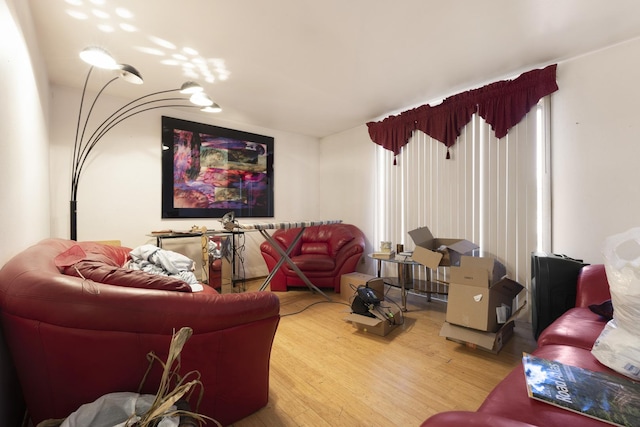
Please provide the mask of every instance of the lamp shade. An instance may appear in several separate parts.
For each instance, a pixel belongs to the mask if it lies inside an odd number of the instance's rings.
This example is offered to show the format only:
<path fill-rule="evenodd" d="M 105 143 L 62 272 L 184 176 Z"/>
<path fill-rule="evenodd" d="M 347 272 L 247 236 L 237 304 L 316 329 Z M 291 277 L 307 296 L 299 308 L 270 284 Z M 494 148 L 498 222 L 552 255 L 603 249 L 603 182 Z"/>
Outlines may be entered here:
<path fill-rule="evenodd" d="M 134 67 L 128 64 L 119 64 L 119 69 L 120 77 L 126 81 L 135 84 L 141 84 L 144 82 L 142 77 L 139 71 Z"/>
<path fill-rule="evenodd" d="M 209 113 L 218 113 L 222 111 L 222 108 L 216 103 L 214 103 L 210 106 L 206 106 L 202 108 L 201 107 L 201 111 Z"/>
<path fill-rule="evenodd" d="M 189 101 L 196 105 L 204 107 L 211 106 L 215 103 L 213 101 L 206 93 L 200 92 L 199 92 L 192 94 Z"/>
<path fill-rule="evenodd" d="M 201 92 L 204 90 L 201 85 L 192 81 L 188 81 L 188 82 L 183 83 L 181 87 L 180 93 L 187 94 L 192 94 Z"/>
<path fill-rule="evenodd" d="M 114 58 L 105 50 L 101 48 L 93 46 L 83 49 L 79 54 L 81 59 L 85 62 L 91 65 L 99 68 L 108 69 L 118 69 L 119 67 Z"/>

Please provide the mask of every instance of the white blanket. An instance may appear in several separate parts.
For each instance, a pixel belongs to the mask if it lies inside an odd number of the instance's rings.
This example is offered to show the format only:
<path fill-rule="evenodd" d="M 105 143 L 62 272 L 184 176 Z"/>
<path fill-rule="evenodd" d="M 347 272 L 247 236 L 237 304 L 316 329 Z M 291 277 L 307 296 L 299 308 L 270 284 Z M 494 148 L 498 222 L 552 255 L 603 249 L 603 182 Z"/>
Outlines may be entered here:
<path fill-rule="evenodd" d="M 135 270 L 141 270 L 153 274 L 162 275 L 179 278 L 191 286 L 193 292 L 198 292 L 203 290 L 203 286 L 198 281 L 194 273 L 195 266 L 195 262 L 189 258 L 181 254 L 171 251 L 165 250 L 156 246 L 147 244 L 137 247 L 130 252 L 131 259 L 126 267 Z"/>

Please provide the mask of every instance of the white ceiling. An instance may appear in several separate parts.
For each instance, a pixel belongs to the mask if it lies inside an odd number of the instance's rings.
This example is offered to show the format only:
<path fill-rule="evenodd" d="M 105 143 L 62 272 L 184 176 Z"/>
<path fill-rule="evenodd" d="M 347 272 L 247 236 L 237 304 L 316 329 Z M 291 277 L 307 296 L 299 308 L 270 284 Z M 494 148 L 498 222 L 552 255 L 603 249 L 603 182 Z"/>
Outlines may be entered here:
<path fill-rule="evenodd" d="M 78 59 L 79 50 L 95 44 L 108 50 L 119 62 L 134 65 L 146 80 L 141 87 L 118 81 L 107 88 L 107 94 L 131 98 L 155 91 L 178 87 L 185 80 L 196 80 L 223 109 L 218 118 L 312 136 L 323 137 L 459 92 L 640 36 L 640 0 L 208 0 L 29 0 L 41 49 L 51 83 L 81 88 L 89 67 Z M 97 91 L 106 76 L 92 75 L 92 89 Z M 106 32 L 100 26 L 110 26 L 114 31 Z M 172 60 L 178 65 L 165 65 L 165 60 Z M 207 75 L 216 79 L 209 84 Z"/>

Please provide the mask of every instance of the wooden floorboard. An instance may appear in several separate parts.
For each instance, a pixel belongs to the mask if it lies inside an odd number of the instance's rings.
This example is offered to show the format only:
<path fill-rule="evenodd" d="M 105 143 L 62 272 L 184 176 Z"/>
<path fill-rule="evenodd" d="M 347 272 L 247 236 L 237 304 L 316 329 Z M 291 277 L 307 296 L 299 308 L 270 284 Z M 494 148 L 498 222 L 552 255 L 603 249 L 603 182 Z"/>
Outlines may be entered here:
<path fill-rule="evenodd" d="M 326 292 L 335 302 L 328 302 L 320 294 L 302 288 L 278 293 L 281 303 L 281 319 L 273 345 L 270 368 L 270 393 L 268 406 L 236 423 L 233 427 L 294 426 L 417 426 L 430 415 L 447 410 L 476 410 L 494 386 L 520 363 L 522 351 L 532 351 L 535 347 L 529 323 L 517 322 L 514 335 L 497 355 L 449 341 L 438 335 L 445 318 L 446 303 L 412 295 L 408 297 L 404 323 L 385 337 L 359 331 L 343 319 L 349 313 L 349 304 L 331 291 Z M 394 288 L 388 290 L 387 297 L 399 304 L 400 292 Z M 257 291 L 261 282 L 253 281 L 247 283 L 247 291 Z"/>

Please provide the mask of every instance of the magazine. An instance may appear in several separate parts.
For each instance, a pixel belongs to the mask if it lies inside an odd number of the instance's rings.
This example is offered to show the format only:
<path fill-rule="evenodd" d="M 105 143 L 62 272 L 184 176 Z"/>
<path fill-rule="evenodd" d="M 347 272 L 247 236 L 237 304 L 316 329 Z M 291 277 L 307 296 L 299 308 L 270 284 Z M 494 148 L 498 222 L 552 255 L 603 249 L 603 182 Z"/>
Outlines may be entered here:
<path fill-rule="evenodd" d="M 601 372 L 597 372 L 564 364 L 560 362 L 539 358 L 524 352 L 523 362 L 526 383 L 529 397 L 618 426 L 640 426 L 640 383 L 621 377 Z"/>

